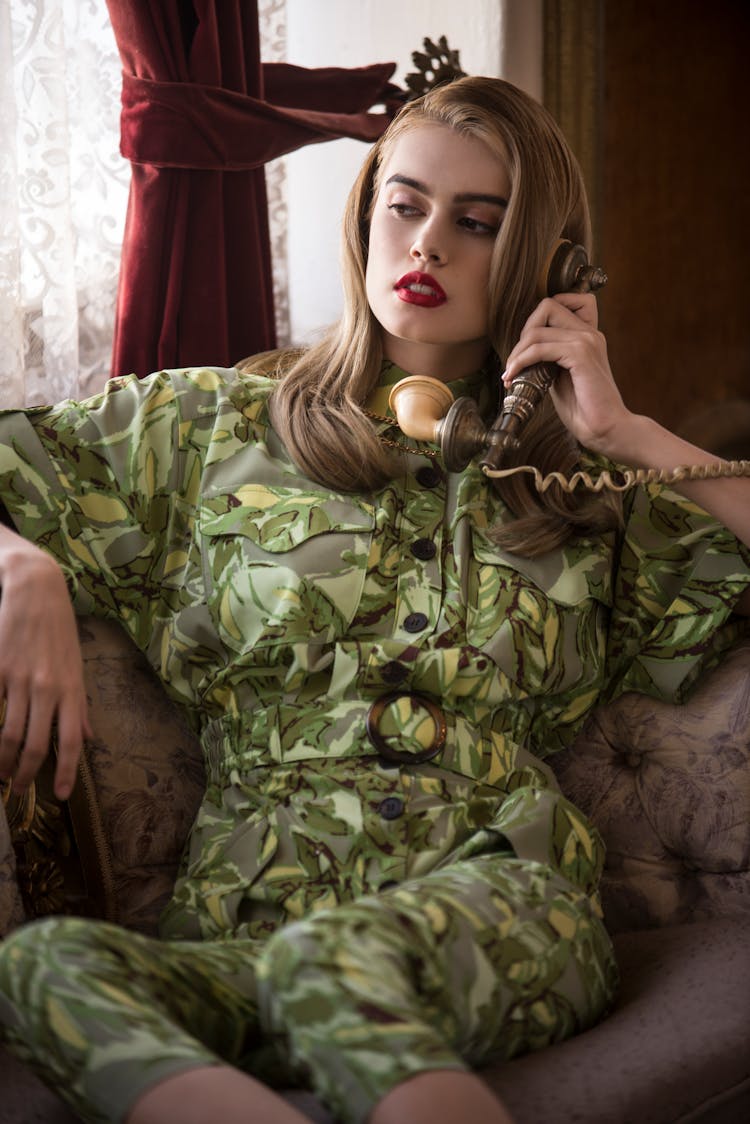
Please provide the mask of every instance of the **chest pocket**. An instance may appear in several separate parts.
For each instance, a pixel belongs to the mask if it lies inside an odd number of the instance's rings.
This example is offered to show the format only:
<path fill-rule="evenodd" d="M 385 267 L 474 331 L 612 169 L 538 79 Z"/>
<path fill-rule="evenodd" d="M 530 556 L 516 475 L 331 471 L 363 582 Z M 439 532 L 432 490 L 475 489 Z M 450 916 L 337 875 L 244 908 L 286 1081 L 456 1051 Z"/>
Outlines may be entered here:
<path fill-rule="evenodd" d="M 221 639 L 235 652 L 283 644 L 329 642 L 342 635 L 355 614 L 361 598 L 374 523 L 373 506 L 348 496 L 263 485 L 248 485 L 204 497 L 200 516 L 205 586 L 209 607 Z"/>
<path fill-rule="evenodd" d="M 608 612 L 611 601 L 610 556 L 604 541 L 569 545 L 534 559 L 508 554 L 492 543 L 482 529 L 472 528 L 472 557 L 468 572 L 467 637 L 469 643 L 487 653 L 500 669 L 529 696 L 584 687 L 587 678 L 595 678 L 603 661 Z"/>

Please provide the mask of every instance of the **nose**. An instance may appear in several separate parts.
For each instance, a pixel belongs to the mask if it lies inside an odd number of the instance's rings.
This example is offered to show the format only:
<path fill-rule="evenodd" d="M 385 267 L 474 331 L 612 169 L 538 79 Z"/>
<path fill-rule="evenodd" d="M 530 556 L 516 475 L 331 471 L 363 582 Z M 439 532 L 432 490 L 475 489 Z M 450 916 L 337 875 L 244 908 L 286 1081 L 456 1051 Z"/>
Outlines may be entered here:
<path fill-rule="evenodd" d="M 445 252 L 442 242 L 438 236 L 434 224 L 430 223 L 422 226 L 416 233 L 410 249 L 410 256 L 416 261 L 430 262 L 436 264 L 440 264 L 445 261 Z"/>

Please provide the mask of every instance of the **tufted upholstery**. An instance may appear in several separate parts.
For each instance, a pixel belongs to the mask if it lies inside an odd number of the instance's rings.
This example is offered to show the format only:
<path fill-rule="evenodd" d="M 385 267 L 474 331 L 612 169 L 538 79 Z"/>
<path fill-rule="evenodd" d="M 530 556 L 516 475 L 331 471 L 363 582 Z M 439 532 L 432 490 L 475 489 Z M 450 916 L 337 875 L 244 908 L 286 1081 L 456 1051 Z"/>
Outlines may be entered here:
<path fill-rule="evenodd" d="M 677 707 L 631 693 L 593 715 L 572 748 L 552 762 L 563 791 L 595 821 L 608 847 L 602 894 L 609 930 L 616 931 L 708 919 L 712 916 L 750 914 L 750 641 L 744 641 L 728 654 L 720 668 L 704 678 L 685 706 Z"/>
<path fill-rule="evenodd" d="M 547 1124 L 552 1118 L 591 1124 L 658 1124 L 685 1120 L 730 1124 L 750 1113 L 750 1060 L 744 1044 L 750 1031 L 750 699 L 750 639 L 735 646 L 718 669 L 706 676 L 686 706 L 678 708 L 630 694 L 592 716 L 572 748 L 552 761 L 564 791 L 595 820 L 607 843 L 608 857 L 602 888 L 606 919 L 623 965 L 623 989 L 616 1011 L 600 1026 L 573 1040 L 484 1074 L 523 1124 Z M 169 703 L 145 662 L 116 626 L 85 617 L 80 626 L 94 736 L 75 795 L 59 824 L 58 850 L 80 850 L 80 870 L 66 860 L 59 874 L 69 907 L 151 933 L 171 887 L 181 849 L 202 792 L 203 772 L 197 740 Z M 73 1120 L 58 1100 L 5 1054 L 0 1053 L 0 1124 L 68 1124 Z M 0 813 L 0 934 L 15 927 L 24 916 L 7 825 Z M 15 831 L 27 912 L 38 910 L 42 898 L 34 889 L 35 858 Z M 328 1121 L 326 1113 L 307 1094 L 291 1094 L 314 1120 Z M 40 806 L 48 799 L 48 776 L 39 786 Z M 556 1097 L 556 1116 L 547 1115 L 551 1096 Z"/>

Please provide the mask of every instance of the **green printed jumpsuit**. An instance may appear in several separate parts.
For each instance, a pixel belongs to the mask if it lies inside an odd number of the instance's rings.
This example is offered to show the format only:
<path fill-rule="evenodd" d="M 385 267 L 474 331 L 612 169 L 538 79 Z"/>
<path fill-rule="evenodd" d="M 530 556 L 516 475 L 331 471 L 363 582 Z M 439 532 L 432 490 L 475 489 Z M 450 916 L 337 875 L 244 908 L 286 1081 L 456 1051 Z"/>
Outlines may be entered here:
<path fill-rule="evenodd" d="M 569 743 L 595 704 L 630 688 L 677 700 L 732 636 L 731 607 L 750 577 L 747 553 L 706 514 L 671 492 L 630 494 L 623 535 L 581 539 L 532 561 L 503 553 L 488 532 L 509 514 L 477 466 L 449 475 L 429 445 L 400 456 L 400 472 L 376 494 L 336 494 L 299 474 L 270 425 L 267 405 L 274 383 L 260 367 L 254 374 L 206 367 L 114 380 L 93 400 L 0 415 L 0 485 L 3 502 L 20 532 L 54 555 L 63 567 L 77 611 L 118 619 L 202 734 L 208 783 L 158 941 L 89 919 L 55 918 L 21 927 L 0 948 L 0 1036 L 90 1122 L 121 1121 L 138 1095 L 161 1078 L 223 1059 L 273 1085 L 312 1087 L 340 1121 L 363 1123 L 379 1098 L 401 1079 L 428 1069 L 471 1067 L 547 1045 L 592 1024 L 604 1013 L 616 987 L 616 969 L 596 896 L 603 848 L 595 830 L 560 793 L 545 758 Z M 387 415 L 387 387 L 404 373 L 387 364 L 370 406 Z M 455 392 L 482 396 L 482 380 L 454 383 Z M 383 436 L 400 438 L 391 421 L 380 421 Z"/>

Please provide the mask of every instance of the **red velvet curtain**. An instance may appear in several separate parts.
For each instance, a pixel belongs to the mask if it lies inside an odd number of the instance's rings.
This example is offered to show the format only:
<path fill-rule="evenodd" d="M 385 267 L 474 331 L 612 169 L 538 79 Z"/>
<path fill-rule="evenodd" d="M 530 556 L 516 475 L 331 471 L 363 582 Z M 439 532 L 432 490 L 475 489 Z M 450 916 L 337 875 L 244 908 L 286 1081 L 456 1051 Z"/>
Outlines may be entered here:
<path fill-rule="evenodd" d="M 123 63 L 121 149 L 133 167 L 122 259 L 112 366 L 113 375 L 206 363 L 228 366 L 245 356 L 275 346 L 270 253 L 263 163 L 303 145 L 345 136 L 372 142 L 381 134 L 403 94 L 389 83 L 394 63 L 355 69 L 331 68 L 316 70 L 260 62 L 257 5 L 253 0 L 175 0 L 108 0 L 109 12 Z M 367 108 L 382 101 L 386 112 L 369 113 Z"/>

